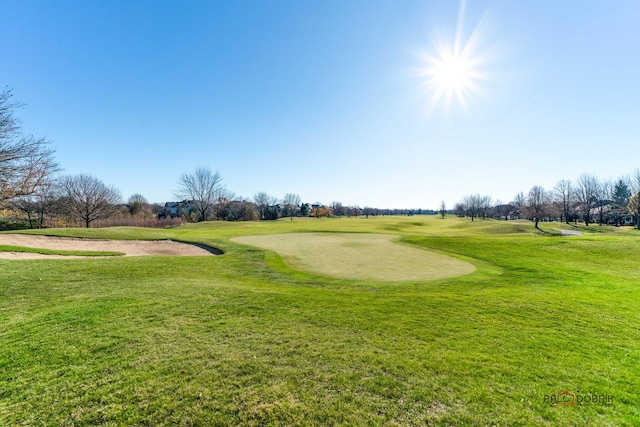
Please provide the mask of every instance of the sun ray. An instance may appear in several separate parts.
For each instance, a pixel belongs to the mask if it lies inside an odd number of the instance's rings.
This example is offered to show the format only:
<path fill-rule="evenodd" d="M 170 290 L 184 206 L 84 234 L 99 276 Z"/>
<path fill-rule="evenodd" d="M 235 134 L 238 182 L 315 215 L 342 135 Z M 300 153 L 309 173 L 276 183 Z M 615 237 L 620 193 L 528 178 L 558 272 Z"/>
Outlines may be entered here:
<path fill-rule="evenodd" d="M 431 52 L 421 52 L 420 57 L 422 65 L 418 73 L 421 80 L 420 86 L 426 90 L 430 99 L 430 111 L 442 103 L 447 111 L 456 103 L 466 112 L 469 102 L 480 94 L 483 81 L 487 80 L 487 74 L 482 70 L 482 66 L 487 60 L 487 56 L 480 51 L 486 27 L 481 19 L 465 39 L 465 22 L 466 2 L 462 0 L 459 8 L 455 32 L 452 43 L 439 34 L 435 36 Z"/>

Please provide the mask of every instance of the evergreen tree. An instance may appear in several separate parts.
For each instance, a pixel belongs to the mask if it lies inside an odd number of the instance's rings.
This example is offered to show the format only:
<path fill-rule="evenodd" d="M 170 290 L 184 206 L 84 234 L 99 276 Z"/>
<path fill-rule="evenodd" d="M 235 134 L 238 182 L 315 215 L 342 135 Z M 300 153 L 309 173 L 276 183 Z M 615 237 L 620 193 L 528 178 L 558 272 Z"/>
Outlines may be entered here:
<path fill-rule="evenodd" d="M 611 210 L 616 226 L 620 226 L 620 221 L 622 216 L 628 213 L 628 207 L 630 199 L 632 195 L 631 189 L 629 187 L 621 178 L 616 183 L 613 190 L 611 195 L 612 199 Z"/>

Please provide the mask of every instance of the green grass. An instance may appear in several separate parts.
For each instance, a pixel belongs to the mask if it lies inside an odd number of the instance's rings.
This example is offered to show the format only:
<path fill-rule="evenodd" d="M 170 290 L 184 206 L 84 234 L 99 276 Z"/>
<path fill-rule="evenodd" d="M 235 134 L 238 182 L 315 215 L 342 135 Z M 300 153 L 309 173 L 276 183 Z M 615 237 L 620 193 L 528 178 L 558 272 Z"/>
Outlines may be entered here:
<path fill-rule="evenodd" d="M 640 360 L 640 239 L 634 230 L 611 230 L 570 237 L 544 235 L 527 222 L 467 221 L 455 218 L 381 217 L 244 223 L 207 223 L 166 230 L 126 228 L 78 230 L 45 230 L 47 234 L 100 238 L 177 239 L 223 248 L 225 255 L 213 257 L 125 257 L 0 262 L 0 425 L 459 425 L 595 425 L 640 425 L 640 385 L 636 379 Z M 403 244 L 471 260 L 478 270 L 465 276 L 429 281 L 388 282 L 326 278 L 293 269 L 276 253 L 234 243 L 232 237 L 305 232 L 342 233 L 348 232 L 401 235 Z M 545 397 L 567 389 L 580 393 L 593 392 L 614 398 L 610 405 L 582 403 L 574 407 L 553 406 Z"/>
<path fill-rule="evenodd" d="M 89 257 L 96 256 L 122 256 L 126 253 L 113 251 L 87 251 L 65 250 L 55 250 L 49 249 L 28 247 L 8 245 L 0 245 L 0 252 L 32 253 L 46 255 L 75 256 L 85 256 Z"/>
<path fill-rule="evenodd" d="M 237 237 L 231 241 L 274 251 L 283 257 L 291 267 L 317 275 L 359 280 L 408 281 L 440 279 L 469 274 L 475 271 L 473 264 L 431 251 L 402 246 L 392 242 L 394 236 L 388 235 L 357 233 L 289 233 L 279 234 Z"/>

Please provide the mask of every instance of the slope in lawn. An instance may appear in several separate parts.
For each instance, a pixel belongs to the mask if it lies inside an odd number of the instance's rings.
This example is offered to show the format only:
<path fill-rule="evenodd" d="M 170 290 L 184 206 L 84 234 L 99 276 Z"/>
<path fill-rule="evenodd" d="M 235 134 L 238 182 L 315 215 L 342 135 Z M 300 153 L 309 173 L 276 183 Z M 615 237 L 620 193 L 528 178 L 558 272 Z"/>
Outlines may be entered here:
<path fill-rule="evenodd" d="M 231 241 L 274 251 L 281 255 L 290 266 L 299 270 L 325 276 L 359 280 L 403 281 L 410 280 L 433 280 L 469 274 L 475 271 L 475 267 L 469 263 L 455 258 L 425 250 L 400 245 L 392 242 L 392 235 L 343 233 L 290 233 L 282 234 L 238 237 Z"/>

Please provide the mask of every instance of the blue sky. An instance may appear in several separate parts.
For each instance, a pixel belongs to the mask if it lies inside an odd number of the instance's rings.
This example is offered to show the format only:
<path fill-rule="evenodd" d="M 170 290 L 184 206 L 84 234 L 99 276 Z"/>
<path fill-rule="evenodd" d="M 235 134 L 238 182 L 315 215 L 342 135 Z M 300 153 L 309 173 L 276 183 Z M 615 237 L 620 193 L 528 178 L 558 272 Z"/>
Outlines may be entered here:
<path fill-rule="evenodd" d="M 279 197 L 289 192 L 301 194 L 302 201 L 407 208 L 437 208 L 443 199 L 449 207 L 467 194 L 484 193 L 506 202 L 536 184 L 551 189 L 559 179 L 575 179 L 584 171 L 607 179 L 630 173 L 640 166 L 635 154 L 640 137 L 640 1 L 470 1 L 466 4 L 453 1 L 185 1 L 50 1 L 2 0 L 0 86 L 13 88 L 14 97 L 28 105 L 18 113 L 27 132 L 53 139 L 64 173 L 89 172 L 120 189 L 125 199 L 138 192 L 154 203 L 172 200 L 180 174 L 204 165 L 220 172 L 227 186 L 239 196 L 250 197 L 260 190 Z M 479 63 L 468 66 L 483 78 L 473 81 L 478 90 L 447 103 L 424 85 L 425 55 L 437 56 L 438 44 L 452 45 L 459 29 L 460 41 L 476 40 L 472 53 Z"/>

